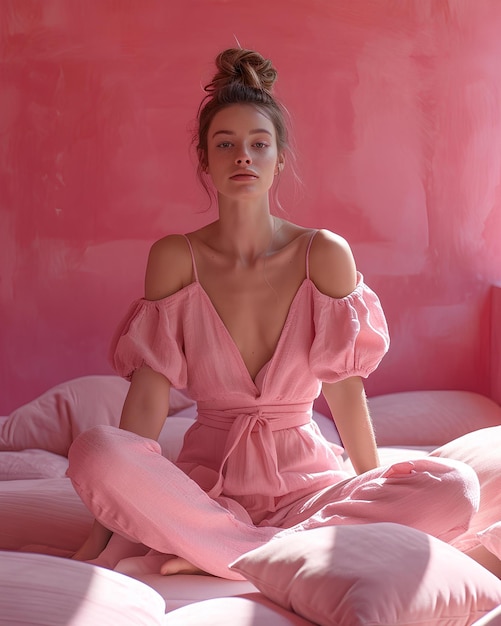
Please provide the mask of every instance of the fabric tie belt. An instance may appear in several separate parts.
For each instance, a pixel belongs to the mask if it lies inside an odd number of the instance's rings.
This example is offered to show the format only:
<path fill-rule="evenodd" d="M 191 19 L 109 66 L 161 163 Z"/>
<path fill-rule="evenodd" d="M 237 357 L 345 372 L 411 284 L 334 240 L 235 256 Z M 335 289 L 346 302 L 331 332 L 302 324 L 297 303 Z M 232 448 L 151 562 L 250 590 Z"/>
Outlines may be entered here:
<path fill-rule="evenodd" d="M 229 431 L 216 483 L 208 492 L 209 497 L 216 498 L 222 494 L 232 496 L 267 492 L 276 495 L 281 495 L 287 492 L 287 487 L 280 474 L 276 448 L 273 432 L 301 426 L 310 423 L 312 412 L 312 402 L 297 404 L 253 407 L 224 410 L 205 409 L 199 406 L 198 422 L 213 428 Z"/>

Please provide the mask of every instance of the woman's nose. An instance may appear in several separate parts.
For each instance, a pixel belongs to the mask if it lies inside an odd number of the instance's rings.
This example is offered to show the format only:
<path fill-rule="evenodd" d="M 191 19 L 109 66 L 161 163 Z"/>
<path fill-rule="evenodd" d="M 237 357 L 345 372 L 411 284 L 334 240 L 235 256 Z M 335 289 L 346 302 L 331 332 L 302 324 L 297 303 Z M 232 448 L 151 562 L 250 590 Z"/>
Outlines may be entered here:
<path fill-rule="evenodd" d="M 236 159 L 236 164 L 239 165 L 250 165 L 252 161 L 250 155 L 244 150 L 242 150 L 240 155 Z"/>

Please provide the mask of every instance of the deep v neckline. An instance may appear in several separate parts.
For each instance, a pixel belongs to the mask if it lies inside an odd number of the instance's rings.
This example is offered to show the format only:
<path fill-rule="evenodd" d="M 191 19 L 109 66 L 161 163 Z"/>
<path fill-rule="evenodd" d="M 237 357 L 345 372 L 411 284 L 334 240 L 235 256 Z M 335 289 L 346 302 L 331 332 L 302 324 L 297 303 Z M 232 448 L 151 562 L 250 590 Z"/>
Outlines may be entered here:
<path fill-rule="evenodd" d="M 191 255 L 194 281 L 193 283 L 206 301 L 210 312 L 213 318 L 219 326 L 229 345 L 243 374 L 251 384 L 255 392 L 261 393 L 265 385 L 268 373 L 275 361 L 278 353 L 284 341 L 284 337 L 289 326 L 291 318 L 297 302 L 306 285 L 311 283 L 309 272 L 309 251 L 314 237 L 317 231 L 315 230 L 310 236 L 309 242 L 306 249 L 305 262 L 306 276 L 299 285 L 291 301 L 281 330 L 271 356 L 259 369 L 253 378 L 236 342 L 215 306 L 208 293 L 202 285 L 199 279 L 197 265 L 192 244 L 188 236 L 184 235 Z M 267 367 L 260 389 L 257 385 L 256 381 L 265 367 Z"/>
<path fill-rule="evenodd" d="M 220 327 L 223 333 L 226 337 L 232 351 L 236 357 L 240 367 L 252 384 L 254 388 L 261 392 L 256 385 L 256 381 L 260 374 L 266 366 L 270 369 L 276 359 L 276 356 L 284 341 L 284 337 L 289 326 L 293 311 L 299 298 L 300 293 L 304 290 L 305 285 L 310 282 L 308 277 L 304 278 L 295 293 L 290 303 L 286 317 L 271 356 L 258 370 L 253 378 L 246 364 L 242 354 L 229 330 L 214 305 L 209 295 L 197 278 L 193 284 L 196 285 L 199 291 L 203 296 L 207 303 L 212 316 Z M 263 387 L 266 379 L 266 373 L 263 382 Z"/>

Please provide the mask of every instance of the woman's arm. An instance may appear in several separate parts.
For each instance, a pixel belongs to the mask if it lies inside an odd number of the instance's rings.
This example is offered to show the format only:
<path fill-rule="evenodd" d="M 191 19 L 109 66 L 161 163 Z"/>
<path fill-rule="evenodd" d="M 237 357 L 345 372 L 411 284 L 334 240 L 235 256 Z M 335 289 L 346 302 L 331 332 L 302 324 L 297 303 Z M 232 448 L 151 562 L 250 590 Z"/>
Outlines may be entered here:
<path fill-rule="evenodd" d="M 169 381 L 162 375 L 147 367 L 143 367 L 133 373 L 130 387 L 121 414 L 120 428 L 130 431 L 142 436 L 156 440 L 159 435 L 168 413 L 170 385 Z M 97 558 L 107 545 L 112 535 L 111 531 L 95 520 L 90 533 L 87 539 L 77 552 L 73 555 L 72 559 L 85 561 Z"/>
<path fill-rule="evenodd" d="M 379 460 L 375 438 L 367 404 L 363 383 L 361 377 L 351 377 L 335 383 L 323 383 L 322 390 L 336 425 L 344 447 L 349 456 L 355 470 L 359 474 L 379 466 Z"/>
<path fill-rule="evenodd" d="M 169 379 L 145 365 L 133 373 L 130 387 L 123 406 L 120 423 L 120 428 L 151 439 L 157 440 L 168 414 L 170 385 Z"/>
<path fill-rule="evenodd" d="M 362 378 L 355 376 L 335 383 L 324 383 L 322 390 L 330 409 L 345 448 L 357 473 L 362 473 L 379 465 L 376 443 L 369 413 Z M 333 298 L 343 298 L 352 292 L 356 286 L 357 275 L 355 262 L 349 245 L 343 238 L 328 231 L 322 230 L 317 233 L 313 241 L 310 254 L 310 275 L 317 288 L 323 293 Z"/>
<path fill-rule="evenodd" d="M 129 390 L 121 413 L 120 428 L 151 439 L 157 439 L 168 414 L 169 405 L 170 381 L 161 374 L 144 365 L 133 373 Z M 168 296 L 190 282 L 191 278 L 191 261 L 186 242 L 178 236 L 169 236 L 155 243 L 150 251 L 145 279 L 145 297 L 150 300 L 156 300 Z M 112 532 L 103 526 L 96 520 L 87 539 L 72 558 L 76 560 L 91 560 L 97 558 L 111 538 Z"/>
<path fill-rule="evenodd" d="M 123 407 L 120 423 L 120 428 L 130 431 L 147 438 L 157 439 L 168 413 L 169 403 L 170 382 L 166 377 L 144 365 L 133 373 L 130 388 Z M 175 235 L 170 235 L 156 242 L 150 250 L 145 278 L 145 298 L 149 300 L 159 300 L 171 295 L 191 282 L 192 274 L 191 257 L 186 240 L 182 237 Z"/>

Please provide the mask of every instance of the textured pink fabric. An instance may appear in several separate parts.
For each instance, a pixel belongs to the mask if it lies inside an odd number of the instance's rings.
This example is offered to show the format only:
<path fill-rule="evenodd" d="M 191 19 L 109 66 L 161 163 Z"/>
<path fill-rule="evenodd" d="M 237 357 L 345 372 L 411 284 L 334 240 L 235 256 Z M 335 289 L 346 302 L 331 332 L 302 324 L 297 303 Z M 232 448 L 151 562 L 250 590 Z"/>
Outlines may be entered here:
<path fill-rule="evenodd" d="M 269 541 L 281 531 L 288 533 L 328 524 L 356 524 L 386 520 L 412 525 L 447 540 L 465 530 L 478 498 L 478 481 L 469 467 L 430 459 L 398 464 L 388 470 L 379 469 L 351 480 L 339 461 L 340 448 L 326 441 L 311 418 L 312 404 L 324 381 L 334 382 L 353 375 L 367 376 L 378 364 L 388 348 L 389 341 L 385 319 L 377 296 L 364 284 L 361 274 L 355 291 L 343 299 L 333 299 L 319 292 L 309 277 L 306 262 L 306 277 L 295 295 L 273 356 L 253 381 L 234 342 L 199 281 L 194 264 L 195 282 L 161 301 L 140 300 L 135 302 L 112 342 L 113 361 L 118 373 L 128 376 L 144 363 L 165 375 L 175 387 L 185 387 L 198 404 L 198 420 L 187 432 L 176 466 L 162 457 L 157 443 L 111 427 L 97 427 L 80 436 L 69 451 L 69 475 L 86 505 L 105 525 L 134 541 L 139 541 L 161 552 L 179 554 L 208 572 L 225 577 L 235 576 L 227 564 L 247 551 Z"/>
<path fill-rule="evenodd" d="M 221 495 L 237 500 L 249 513 L 254 523 L 280 524 L 294 503 L 348 477 L 339 462 L 340 447 L 327 442 L 311 418 L 313 401 L 319 394 L 322 381 L 333 382 L 352 375 L 366 376 L 377 367 L 389 346 L 387 326 L 377 295 L 364 284 L 361 274 L 354 293 L 342 299 L 333 299 L 321 293 L 310 279 L 306 262 L 306 277 L 294 297 L 273 357 L 252 380 L 237 347 L 198 280 L 195 264 L 193 284 L 160 301 L 136 301 L 116 333 L 111 350 L 114 365 L 120 375 L 128 376 L 144 363 L 165 375 L 175 387 L 186 387 L 189 395 L 198 403 L 198 420 L 187 433 L 177 465 L 213 497 Z"/>
<path fill-rule="evenodd" d="M 447 541 L 466 530 L 477 502 L 478 482 L 473 471 L 464 464 L 429 458 L 396 464 L 386 469 L 380 468 L 334 485 L 308 498 L 299 499 L 288 508 L 288 515 L 283 521 L 284 530 L 274 526 L 255 526 L 245 510 L 236 500 L 221 496 L 214 500 L 174 464 L 161 455 L 160 447 L 156 442 L 110 426 L 98 426 L 80 435 L 70 449 L 68 472 L 76 490 L 86 505 L 105 526 L 134 542 L 140 542 L 162 553 L 180 555 L 204 570 L 218 576 L 238 579 L 241 575 L 228 569 L 228 564 L 249 550 L 259 547 L 275 538 L 326 525 L 352 525 L 386 520 L 410 525 Z"/>
<path fill-rule="evenodd" d="M 160 552 L 182 555 L 199 567 L 217 576 L 241 579 L 239 574 L 230 572 L 227 566 L 236 556 L 267 542 L 280 531 L 271 527 L 257 528 L 251 525 L 249 517 L 236 503 L 231 512 L 212 499 L 191 479 L 163 456 L 158 443 L 113 427 L 103 426 L 91 429 L 78 438 L 69 451 L 69 474 L 75 488 L 86 505 L 105 526 L 131 540 L 140 542 Z M 243 521 L 236 518 L 237 511 Z"/>
<path fill-rule="evenodd" d="M 119 327 L 112 342 L 110 355 L 117 373 L 129 378 L 134 370 L 145 364 L 165 375 L 176 389 L 187 387 L 189 397 L 212 408 L 215 399 L 219 408 L 240 406 L 243 400 L 265 404 L 273 398 L 279 398 L 282 404 L 290 399 L 296 402 L 313 400 L 319 393 L 319 380 L 333 382 L 352 375 L 368 376 L 377 366 L 389 347 L 387 326 L 378 297 L 363 281 L 360 273 L 357 287 L 349 296 L 335 300 L 320 292 L 308 277 L 301 284 L 291 304 L 275 353 L 267 365 L 267 372 L 260 385 L 253 381 L 232 338 L 200 283 L 196 281 L 167 298 L 155 301 L 140 299 L 134 302 Z M 218 398 L 222 389 L 225 398 Z"/>

